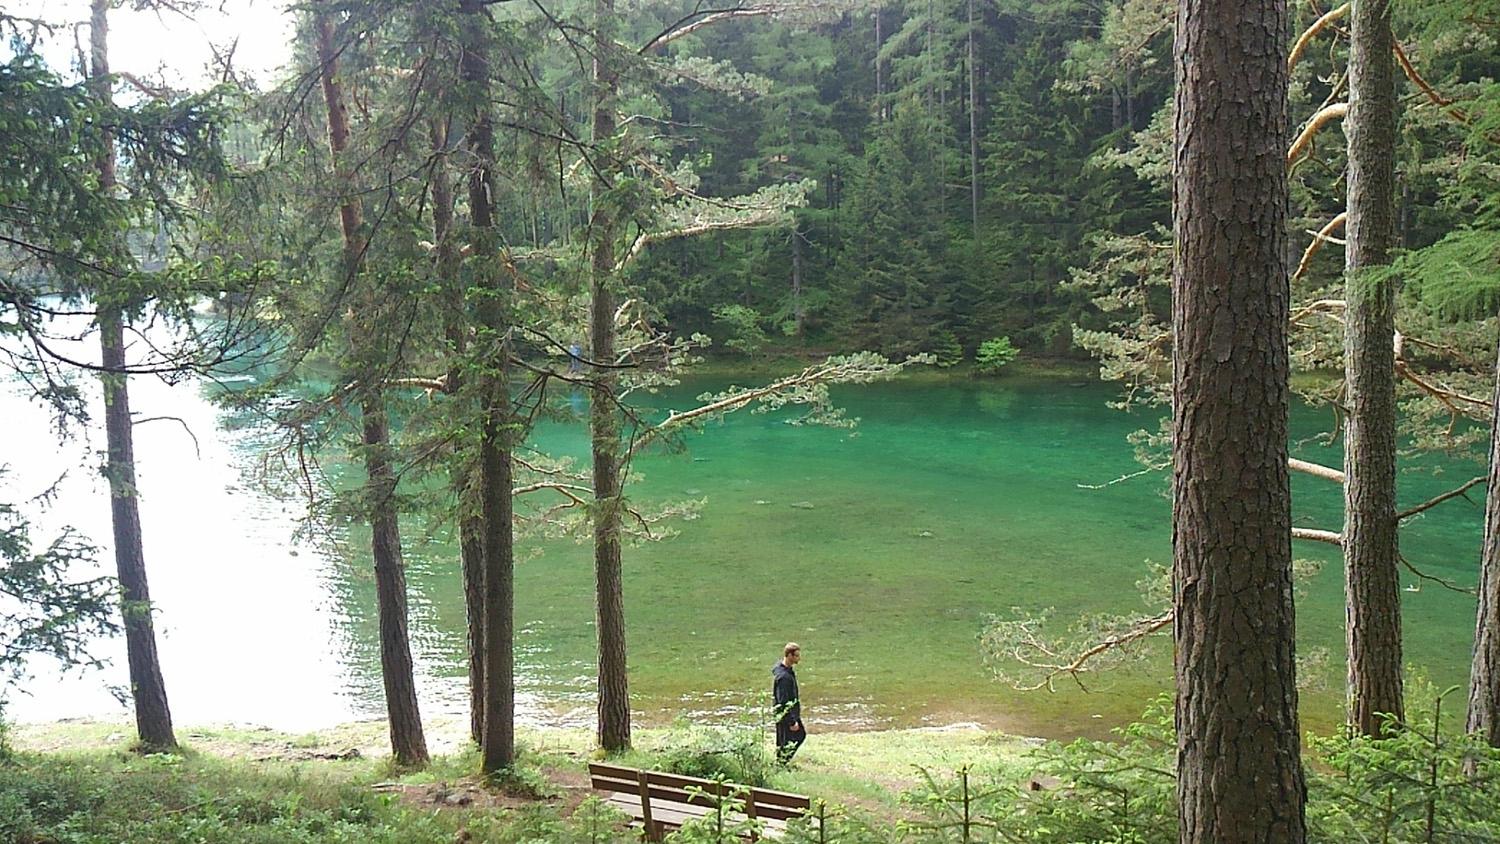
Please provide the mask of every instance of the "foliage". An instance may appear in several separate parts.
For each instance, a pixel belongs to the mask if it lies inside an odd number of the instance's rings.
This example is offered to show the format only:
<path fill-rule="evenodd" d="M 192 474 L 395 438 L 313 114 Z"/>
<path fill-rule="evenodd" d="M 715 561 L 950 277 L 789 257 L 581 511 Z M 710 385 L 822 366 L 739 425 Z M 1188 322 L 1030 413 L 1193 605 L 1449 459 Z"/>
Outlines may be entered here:
<path fill-rule="evenodd" d="M 956 334 L 950 330 L 941 330 L 933 333 L 930 343 L 930 353 L 934 359 L 935 365 L 941 368 L 950 368 L 961 363 L 964 357 L 964 351 Z"/>
<path fill-rule="evenodd" d="M 982 374 L 992 375 L 997 374 L 1006 366 L 1015 360 L 1020 351 L 1012 345 L 1009 337 L 999 337 L 984 341 L 980 344 L 975 357 L 975 369 Z"/>
<path fill-rule="evenodd" d="M 1423 683 L 1408 708 L 1408 723 L 1392 725 L 1387 738 L 1340 734 L 1311 740 L 1312 750 L 1321 762 L 1310 782 L 1309 825 L 1321 840 L 1374 840 L 1396 842 L 1462 842 L 1500 839 L 1500 750 L 1488 746 L 1480 737 L 1454 733 L 1444 725 L 1443 705 L 1458 688 L 1438 694 Z"/>
<path fill-rule="evenodd" d="M 305 780 L 294 770 L 268 774 L 231 764 L 160 755 L 79 760 L 22 756 L 0 765 L 0 840 L 23 842 L 67 841 L 71 844 L 100 844 L 126 840 L 139 844 L 175 844 L 182 841 L 211 841 L 229 844 L 396 842 L 443 844 L 453 841 L 454 823 L 356 784 L 324 780 Z"/>
<path fill-rule="evenodd" d="M 743 305 L 725 305 L 714 309 L 714 320 L 721 327 L 723 338 L 720 345 L 747 356 L 755 356 L 770 340 L 761 326 L 762 316 L 753 309 Z"/>
<path fill-rule="evenodd" d="M 42 550 L 34 549 L 29 522 L 13 504 L 0 503 L 0 678 L 13 681 L 25 677 L 25 660 L 32 655 L 50 656 L 64 667 L 100 665 L 88 650 L 95 638 L 116 632 L 116 592 L 112 580 L 101 578 L 79 580 L 69 571 L 73 565 L 93 560 L 96 549 L 71 529 L 66 529 Z"/>
<path fill-rule="evenodd" d="M 666 771 L 683 775 L 760 787 L 767 785 L 775 769 L 775 758 L 766 748 L 763 727 L 751 724 L 724 726 L 699 725 L 679 719 L 674 725 L 657 762 Z"/>

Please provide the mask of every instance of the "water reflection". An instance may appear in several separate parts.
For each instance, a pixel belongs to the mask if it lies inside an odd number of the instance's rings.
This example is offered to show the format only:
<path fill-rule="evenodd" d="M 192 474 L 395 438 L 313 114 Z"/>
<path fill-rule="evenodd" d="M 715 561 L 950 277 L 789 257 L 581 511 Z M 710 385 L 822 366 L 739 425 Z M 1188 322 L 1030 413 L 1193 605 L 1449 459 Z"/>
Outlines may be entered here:
<path fill-rule="evenodd" d="M 689 452 L 651 455 L 637 464 L 646 479 L 631 491 L 641 503 L 705 496 L 709 505 L 676 539 L 625 550 L 632 689 L 640 718 L 661 724 L 678 715 L 726 720 L 748 717 L 761 703 L 780 642 L 797 638 L 807 650 L 805 686 L 820 723 L 851 727 L 973 720 L 1039 734 L 1093 733 L 1139 713 L 1145 697 L 1166 687 L 1166 646 L 1140 667 L 1111 678 L 1096 694 L 1021 695 L 991 680 L 975 640 L 988 613 L 1056 608 L 1058 617 L 1139 611 L 1144 559 L 1170 560 L 1170 533 L 1159 478 L 1087 490 L 1136 469 L 1125 435 L 1156 420 L 1107 411 L 1108 388 L 1031 383 L 980 384 L 888 384 L 839 393 L 861 425 L 856 431 L 795 428 L 770 415 L 740 415 L 692 439 Z M 178 416 L 195 433 L 200 451 L 177 423 L 150 423 L 137 428 L 143 526 L 166 680 L 175 715 L 182 724 L 238 721 L 298 731 L 383 714 L 373 576 L 363 527 L 334 524 L 317 533 L 301 533 L 302 502 L 272 494 L 256 482 L 262 453 L 276 437 L 261 419 L 215 407 L 210 386 L 135 379 L 131 390 L 140 416 Z M 593 723 L 592 568 L 588 545 L 565 539 L 533 541 L 517 566 L 517 707 L 523 723 L 581 725 Z M 467 678 L 460 563 L 447 528 L 413 517 L 404 526 L 413 647 L 423 714 L 466 714 Z M 110 538 L 106 489 L 96 474 L 98 440 L 56 443 L 44 412 L 8 391 L 0 396 L 11 499 L 68 472 L 57 507 L 41 516 L 39 530 L 72 523 L 102 545 Z M 1440 684 L 1463 681 L 1473 616 L 1469 598 L 1431 589 L 1405 595 L 1409 654 Z M 60 677 L 47 665 L 9 705 L 9 715 L 24 721 L 126 713 L 107 688 L 126 682 L 122 642 L 100 643 L 114 665 L 98 675 Z M 1409 554 L 1448 578 L 1472 580 L 1479 539 L 1478 509 L 1461 503 L 1424 515 L 1403 540 Z M 1330 648 L 1329 690 L 1303 696 L 1325 723 L 1337 715 L 1342 638 L 1341 578 L 1332 564 L 1307 585 L 1298 608 L 1304 646 Z M 1332 525 L 1342 503 L 1336 487 L 1297 478 L 1298 515 Z M 578 425 L 551 420 L 536 431 L 535 444 L 558 456 L 582 458 L 588 445 Z M 1448 478 L 1402 475 L 1402 500 L 1420 501 L 1445 489 Z M 696 384 L 652 398 L 658 406 L 683 408 L 710 385 Z M 1301 410 L 1293 424 L 1304 437 L 1323 421 Z M 1336 466 L 1337 449 L 1307 456 Z M 1326 551 L 1298 547 L 1299 555 L 1335 559 Z M 1473 467 L 1454 466 L 1448 477 L 1469 477 Z"/>

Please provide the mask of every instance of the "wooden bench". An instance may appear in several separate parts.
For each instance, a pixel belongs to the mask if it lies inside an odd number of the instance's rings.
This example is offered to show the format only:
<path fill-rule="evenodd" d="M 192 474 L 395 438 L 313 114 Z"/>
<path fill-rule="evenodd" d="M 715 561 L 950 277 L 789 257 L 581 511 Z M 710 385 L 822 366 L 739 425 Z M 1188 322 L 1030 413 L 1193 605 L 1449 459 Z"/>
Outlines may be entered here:
<path fill-rule="evenodd" d="M 812 802 L 805 796 L 690 777 L 592 762 L 589 766 L 592 789 L 606 795 L 605 802 L 627 814 L 644 830 L 647 840 L 658 841 L 690 821 L 722 813 L 726 825 L 750 820 L 758 822 L 761 834 L 751 833 L 750 840 L 757 840 L 760 836 L 775 837 L 785 830 L 786 821 L 809 814 Z"/>

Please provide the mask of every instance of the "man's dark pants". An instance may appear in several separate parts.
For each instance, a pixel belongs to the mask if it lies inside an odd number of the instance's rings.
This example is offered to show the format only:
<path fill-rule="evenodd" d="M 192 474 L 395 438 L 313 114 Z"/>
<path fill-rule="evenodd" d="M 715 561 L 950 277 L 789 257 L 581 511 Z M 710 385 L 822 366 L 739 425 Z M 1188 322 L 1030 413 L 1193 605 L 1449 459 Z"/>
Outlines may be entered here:
<path fill-rule="evenodd" d="M 776 730 L 777 755 L 778 761 L 784 764 L 789 763 L 803 742 L 806 736 L 806 731 L 800 720 L 787 719 L 789 720 L 777 723 Z M 796 730 L 791 729 L 793 725 L 798 726 Z"/>

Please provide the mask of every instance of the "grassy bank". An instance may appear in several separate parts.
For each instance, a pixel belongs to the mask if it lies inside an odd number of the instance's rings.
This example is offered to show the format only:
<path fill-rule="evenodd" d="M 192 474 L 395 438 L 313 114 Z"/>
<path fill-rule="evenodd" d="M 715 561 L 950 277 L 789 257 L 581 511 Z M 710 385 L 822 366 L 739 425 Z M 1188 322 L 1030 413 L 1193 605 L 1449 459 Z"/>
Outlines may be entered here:
<path fill-rule="evenodd" d="M 130 751 L 130 725 L 116 722 L 72 722 L 14 726 L 8 739 L 14 755 L 0 764 L 0 840 L 9 844 L 136 842 L 343 842 L 568 841 L 570 835 L 561 824 L 589 795 L 586 769 L 593 742 L 587 730 L 521 730 L 522 758 L 519 781 L 502 790 L 481 788 L 472 774 L 478 763 L 463 742 L 465 724 L 451 719 L 429 724 L 437 756 L 429 769 L 409 774 L 394 770 L 384 752 L 385 724 L 365 721 L 301 736 L 245 726 L 181 730 L 184 752 L 173 756 L 140 756 Z M 898 795 L 920 784 L 919 766 L 947 773 L 967 764 L 1022 778 L 1030 741 L 960 726 L 946 729 L 814 734 L 791 769 L 771 772 L 770 787 L 808 794 L 873 818 L 893 819 L 903 814 Z M 635 751 L 619 760 L 622 764 L 661 768 L 673 754 L 713 755 L 716 743 L 733 743 L 745 734 L 683 728 L 640 730 Z"/>

